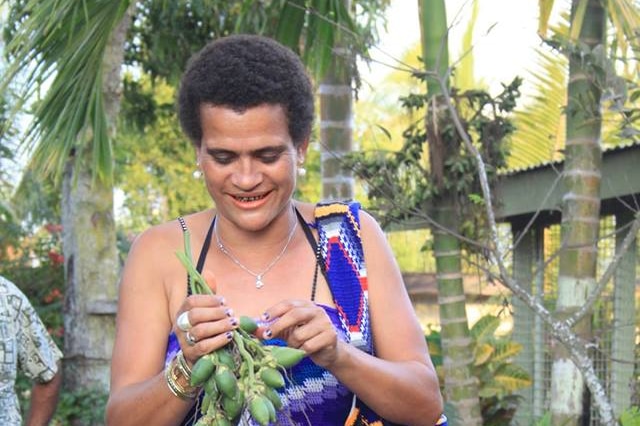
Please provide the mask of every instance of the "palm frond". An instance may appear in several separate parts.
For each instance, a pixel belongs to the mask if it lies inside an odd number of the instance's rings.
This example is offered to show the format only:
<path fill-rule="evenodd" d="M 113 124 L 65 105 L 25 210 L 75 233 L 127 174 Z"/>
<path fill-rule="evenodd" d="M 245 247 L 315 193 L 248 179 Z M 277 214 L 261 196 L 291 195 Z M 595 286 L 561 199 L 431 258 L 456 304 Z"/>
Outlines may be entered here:
<path fill-rule="evenodd" d="M 529 73 L 529 77 L 533 83 L 533 95 L 530 102 L 525 108 L 517 110 L 514 115 L 514 123 L 516 130 L 510 138 L 510 152 L 507 160 L 508 170 L 560 159 L 564 138 L 564 116 L 561 111 L 566 103 L 567 59 L 563 56 L 550 53 L 541 49 L 537 49 L 541 71 Z"/>
<path fill-rule="evenodd" d="M 43 99 L 34 104 L 32 123 L 25 132 L 22 143 L 33 150 L 33 158 L 36 169 L 59 178 L 68 159 L 73 153 L 87 150 L 91 152 L 92 165 L 94 177 L 106 181 L 111 181 L 113 159 L 103 96 L 103 63 L 104 53 L 113 31 L 124 15 L 131 0 L 110 1 L 106 0 L 64 0 L 52 2 L 29 0 L 21 10 L 15 12 L 23 16 L 23 21 L 16 28 L 6 47 L 12 63 L 0 82 L 0 89 L 24 81 L 19 90 L 21 100 L 15 107 L 22 108 L 34 100 L 41 91 L 46 91 Z M 25 77 L 22 70 L 28 70 Z"/>

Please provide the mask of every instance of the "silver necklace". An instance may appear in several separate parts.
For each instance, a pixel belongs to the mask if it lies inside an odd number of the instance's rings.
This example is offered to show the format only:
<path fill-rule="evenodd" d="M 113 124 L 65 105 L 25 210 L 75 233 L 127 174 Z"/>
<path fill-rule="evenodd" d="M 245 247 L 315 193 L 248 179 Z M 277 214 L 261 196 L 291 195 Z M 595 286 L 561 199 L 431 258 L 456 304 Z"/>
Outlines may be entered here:
<path fill-rule="evenodd" d="M 255 285 L 257 289 L 263 288 L 264 284 L 263 276 L 270 271 L 282 257 L 286 251 L 292 239 L 298 224 L 297 219 L 289 234 L 286 242 L 279 254 L 274 258 L 262 272 L 258 273 L 251 270 L 239 261 L 239 259 L 232 254 L 224 245 L 221 240 L 218 233 L 217 228 L 218 221 L 215 222 L 214 227 L 214 232 L 219 250 L 228 257 L 239 267 L 251 275 L 256 278 Z"/>

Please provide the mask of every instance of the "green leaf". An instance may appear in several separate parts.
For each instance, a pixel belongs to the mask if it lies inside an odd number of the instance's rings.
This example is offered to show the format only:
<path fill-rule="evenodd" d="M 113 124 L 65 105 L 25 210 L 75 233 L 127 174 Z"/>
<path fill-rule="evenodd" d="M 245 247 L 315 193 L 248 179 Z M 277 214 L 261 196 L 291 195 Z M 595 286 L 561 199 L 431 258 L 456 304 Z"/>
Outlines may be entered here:
<path fill-rule="evenodd" d="M 495 332 L 500 325 L 501 319 L 496 316 L 490 315 L 485 315 L 478 320 L 473 326 L 470 331 L 470 333 L 475 340 L 479 343 L 482 343 L 492 341 Z"/>

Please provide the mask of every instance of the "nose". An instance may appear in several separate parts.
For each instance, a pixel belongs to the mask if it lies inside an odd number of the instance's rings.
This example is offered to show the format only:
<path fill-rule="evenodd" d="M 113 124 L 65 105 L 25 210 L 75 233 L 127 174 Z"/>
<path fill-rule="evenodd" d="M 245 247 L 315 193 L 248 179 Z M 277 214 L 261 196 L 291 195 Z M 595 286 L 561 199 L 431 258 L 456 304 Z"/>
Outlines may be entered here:
<path fill-rule="evenodd" d="M 251 159 L 242 159 L 237 164 L 237 166 L 232 175 L 231 182 L 238 188 L 244 191 L 249 191 L 259 186 L 263 178 L 262 172 L 260 170 L 259 164 Z"/>

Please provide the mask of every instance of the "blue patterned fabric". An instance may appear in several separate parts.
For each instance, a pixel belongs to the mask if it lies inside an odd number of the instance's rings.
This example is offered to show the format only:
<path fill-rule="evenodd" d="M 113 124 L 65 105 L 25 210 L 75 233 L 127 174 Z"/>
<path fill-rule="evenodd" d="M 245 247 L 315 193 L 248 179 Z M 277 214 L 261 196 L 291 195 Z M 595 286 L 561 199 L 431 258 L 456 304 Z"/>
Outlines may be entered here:
<path fill-rule="evenodd" d="M 284 407 L 278 414 L 277 425 L 342 425 L 352 406 L 353 394 L 326 370 L 313 363 L 310 358 L 306 357 L 290 370 L 286 385 L 283 389 L 279 391 Z M 320 305 L 326 311 L 338 333 L 339 338 L 346 342 L 347 332 L 343 325 L 337 310 L 331 307 Z M 172 332 L 169 337 L 165 361 L 167 365 L 180 349 L 176 335 Z M 200 416 L 199 409 L 202 393 L 200 397 L 181 425 L 193 425 Z M 264 342 L 266 344 L 285 346 L 285 341 L 278 339 L 272 339 Z M 245 415 L 241 424 L 254 426 L 258 424 Z"/>

